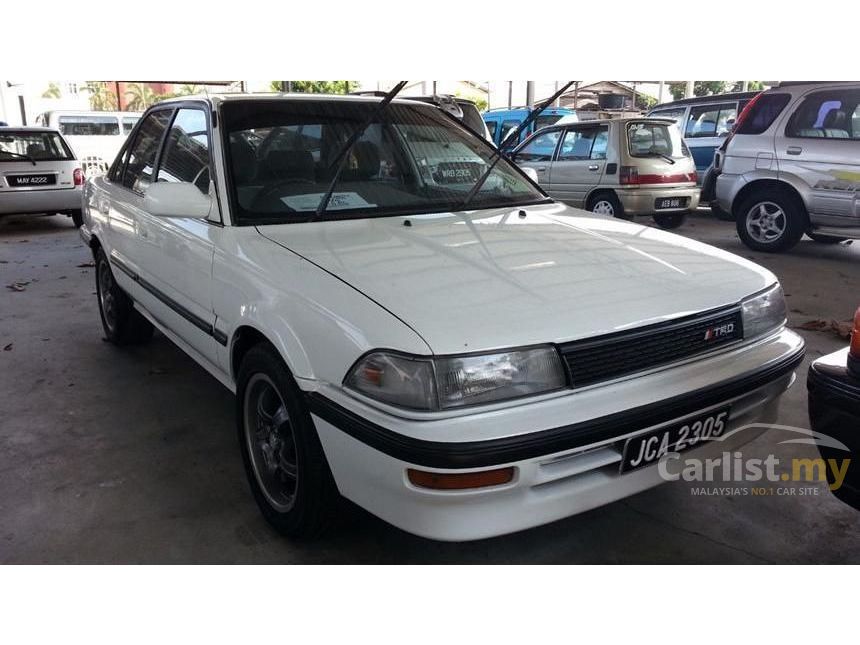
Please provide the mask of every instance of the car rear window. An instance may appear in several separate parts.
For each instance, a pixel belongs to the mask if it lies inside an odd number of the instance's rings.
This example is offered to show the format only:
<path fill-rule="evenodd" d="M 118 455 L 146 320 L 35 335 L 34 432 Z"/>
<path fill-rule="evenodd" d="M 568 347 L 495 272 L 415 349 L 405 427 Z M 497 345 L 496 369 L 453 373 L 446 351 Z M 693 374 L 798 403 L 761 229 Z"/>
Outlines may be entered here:
<path fill-rule="evenodd" d="M 735 134 L 753 135 L 762 133 L 770 127 L 786 106 L 790 99 L 790 95 L 783 93 L 761 94 L 747 106 L 747 111 L 741 115 L 740 123 L 737 127 Z"/>
<path fill-rule="evenodd" d="M 26 161 L 30 160 L 39 161 L 51 161 L 70 160 L 74 159 L 71 151 L 59 135 L 54 132 L 2 132 L 0 136 L 0 162 Z"/>
<path fill-rule="evenodd" d="M 683 143 L 678 127 L 674 124 L 645 122 L 630 122 L 627 127 L 628 149 L 631 156 L 638 157 L 661 157 L 666 156 L 676 158 L 689 157 L 689 151 Z"/>

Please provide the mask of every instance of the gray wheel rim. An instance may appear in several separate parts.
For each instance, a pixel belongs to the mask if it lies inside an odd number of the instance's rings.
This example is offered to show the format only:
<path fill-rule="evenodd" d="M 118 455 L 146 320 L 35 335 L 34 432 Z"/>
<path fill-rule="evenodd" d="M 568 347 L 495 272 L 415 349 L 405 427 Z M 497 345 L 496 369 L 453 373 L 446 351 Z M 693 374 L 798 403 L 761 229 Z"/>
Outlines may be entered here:
<path fill-rule="evenodd" d="M 292 424 L 285 404 L 273 382 L 265 374 L 259 373 L 252 376 L 245 389 L 244 400 L 244 434 L 254 475 L 263 494 L 271 506 L 279 512 L 287 512 L 294 506 L 298 481 L 297 456 Z"/>
<path fill-rule="evenodd" d="M 99 262 L 98 273 L 98 292 L 100 306 L 106 326 L 112 331 L 116 328 L 116 300 L 113 291 L 113 280 L 109 265 L 106 261 Z"/>
<path fill-rule="evenodd" d="M 592 212 L 599 214 L 608 215 L 614 216 L 615 213 L 613 204 L 606 200 L 599 200 L 592 206 Z"/>
<path fill-rule="evenodd" d="M 778 204 L 768 201 L 755 204 L 748 212 L 745 221 L 746 229 L 751 238 L 760 243 L 772 243 L 780 239 L 785 233 L 787 225 L 787 218 L 783 209 Z"/>

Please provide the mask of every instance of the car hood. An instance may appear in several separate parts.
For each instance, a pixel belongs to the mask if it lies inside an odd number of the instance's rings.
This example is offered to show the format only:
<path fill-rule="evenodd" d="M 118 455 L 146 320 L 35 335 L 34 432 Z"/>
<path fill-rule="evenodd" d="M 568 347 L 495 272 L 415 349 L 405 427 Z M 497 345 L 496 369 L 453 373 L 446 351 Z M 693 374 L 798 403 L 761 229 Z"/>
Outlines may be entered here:
<path fill-rule="evenodd" d="M 530 207 L 266 226 L 257 228 L 261 234 L 343 280 L 412 327 L 438 355 L 551 342 L 558 343 L 643 326 L 735 303 L 777 281 L 768 270 L 722 250 L 650 227 L 595 215 L 554 202 Z"/>

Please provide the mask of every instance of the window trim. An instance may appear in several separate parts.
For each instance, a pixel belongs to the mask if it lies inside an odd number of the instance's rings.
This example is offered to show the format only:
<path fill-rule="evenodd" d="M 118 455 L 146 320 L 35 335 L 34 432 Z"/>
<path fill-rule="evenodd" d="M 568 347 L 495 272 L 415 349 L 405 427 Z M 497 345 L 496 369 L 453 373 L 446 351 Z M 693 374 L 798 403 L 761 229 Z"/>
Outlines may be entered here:
<path fill-rule="evenodd" d="M 795 139 L 819 141 L 834 142 L 847 142 L 857 144 L 860 140 L 860 135 L 856 138 L 852 137 L 845 138 L 833 137 L 820 137 L 804 136 L 793 134 L 789 134 L 789 127 L 792 127 L 796 116 L 800 109 L 808 100 L 816 95 L 823 94 L 836 94 L 842 92 L 852 92 L 857 93 L 860 97 L 860 90 L 853 88 L 830 88 L 826 89 L 817 89 L 809 92 L 801 96 L 797 102 L 792 106 L 791 114 L 786 118 L 783 130 L 783 136 L 788 139 Z M 860 99 L 855 107 L 855 113 L 860 107 Z"/>

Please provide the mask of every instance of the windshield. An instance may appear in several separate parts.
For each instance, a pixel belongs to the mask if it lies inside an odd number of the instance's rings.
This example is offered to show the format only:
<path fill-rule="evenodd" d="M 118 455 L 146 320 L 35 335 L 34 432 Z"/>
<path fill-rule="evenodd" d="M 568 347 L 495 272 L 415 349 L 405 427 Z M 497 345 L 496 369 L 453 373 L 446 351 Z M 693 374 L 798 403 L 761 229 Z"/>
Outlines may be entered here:
<path fill-rule="evenodd" d="M 376 109 L 376 102 L 303 100 L 299 101 L 256 101 L 226 102 L 222 109 L 229 144 L 227 153 L 232 195 L 239 223 L 252 224 L 300 222 L 312 219 L 336 172 L 335 161 L 349 138 Z M 494 149 L 445 116 L 435 107 L 391 103 L 367 128 L 351 150 L 321 220 L 457 210 L 494 159 Z M 524 205 L 548 199 L 506 160 L 501 159 L 469 203 L 470 209 Z"/>
<path fill-rule="evenodd" d="M 673 124 L 650 122 L 630 122 L 627 127 L 629 151 L 630 155 L 635 157 L 664 156 L 675 158 L 689 157 L 689 152 L 681 137 L 678 127 Z"/>
<path fill-rule="evenodd" d="M 70 160 L 74 157 L 59 135 L 54 132 L 0 132 L 0 162 L 6 162 L 26 160 L 45 161 Z"/>

